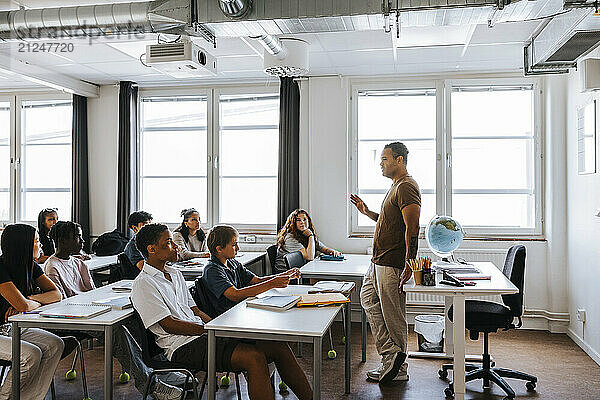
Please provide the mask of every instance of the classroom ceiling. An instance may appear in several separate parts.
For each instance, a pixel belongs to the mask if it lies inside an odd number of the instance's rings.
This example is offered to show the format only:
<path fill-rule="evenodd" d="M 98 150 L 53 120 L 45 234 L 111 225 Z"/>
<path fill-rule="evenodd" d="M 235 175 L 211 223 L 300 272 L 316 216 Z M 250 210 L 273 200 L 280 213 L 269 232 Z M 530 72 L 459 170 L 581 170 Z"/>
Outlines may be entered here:
<path fill-rule="evenodd" d="M 299 34 L 293 36 L 309 42 L 310 75 L 339 75 L 352 76 L 457 72 L 520 71 L 523 63 L 523 46 L 543 21 L 535 20 L 515 22 L 497 22 L 491 28 L 486 24 L 458 24 L 443 26 L 410 26 L 401 28 L 400 39 L 393 39 L 392 35 L 381 30 L 325 33 Z M 31 52 L 23 48 L 22 42 L 0 42 L 0 56 L 13 62 L 30 64 L 58 74 L 100 85 L 116 83 L 121 80 L 130 80 L 147 85 L 181 82 L 151 67 L 145 67 L 139 59 L 147 44 L 157 43 L 158 37 L 155 33 L 137 37 L 116 37 L 93 40 L 85 39 L 69 39 L 73 46 L 73 52 Z M 218 80 L 264 79 L 262 54 L 263 48 L 257 41 L 244 37 L 240 38 L 218 38 L 216 48 L 200 38 L 194 38 L 195 42 L 218 58 L 218 77 L 185 79 L 185 83 L 196 82 L 203 83 Z M 28 7 L 52 7 L 76 4 L 94 4 L 115 2 L 98 0 L 74 2 L 51 0 L 14 0 L 12 6 L 19 4 Z M 24 80 L 0 67 L 0 89 L 36 86 L 32 82 Z M 527 19 L 536 19 L 548 13 L 543 6 L 553 0 L 523 1 L 519 7 L 529 7 Z M 166 39 L 172 38 L 162 35 Z"/>

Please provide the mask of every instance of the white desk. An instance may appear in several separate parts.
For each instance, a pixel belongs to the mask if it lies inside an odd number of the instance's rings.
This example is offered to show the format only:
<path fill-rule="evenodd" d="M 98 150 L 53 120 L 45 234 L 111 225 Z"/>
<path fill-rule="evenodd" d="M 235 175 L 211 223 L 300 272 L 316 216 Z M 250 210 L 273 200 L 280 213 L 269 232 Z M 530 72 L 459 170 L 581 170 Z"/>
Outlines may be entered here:
<path fill-rule="evenodd" d="M 347 280 L 356 282 L 357 286 L 361 285 L 369 267 L 371 262 L 371 255 L 366 255 L 346 254 L 344 261 L 323 261 L 319 259 L 314 259 L 303 266 L 300 270 L 302 277 L 326 280 Z M 366 362 L 366 336 L 367 332 L 366 315 L 364 310 L 361 306 L 361 338 L 362 362 Z M 349 313 L 346 318 L 352 318 Z"/>
<path fill-rule="evenodd" d="M 112 352 L 113 327 L 133 314 L 133 307 L 125 310 L 113 310 L 89 319 L 65 319 L 41 317 L 37 314 L 20 314 L 9 317 L 8 322 L 12 322 L 12 360 L 20 360 L 20 344 L 21 328 L 64 329 L 86 331 L 99 331 L 104 332 L 104 400 L 112 400 L 112 375 L 113 371 Z M 61 303 L 86 303 L 96 300 L 118 295 L 125 295 L 125 293 L 118 293 L 111 290 L 112 286 L 121 284 L 125 281 L 120 281 L 61 301 Z M 12 370 L 12 400 L 20 399 L 20 362 L 14 362 Z M 49 309 L 60 303 L 54 303 L 40 308 L 39 310 Z"/>
<path fill-rule="evenodd" d="M 85 260 L 84 262 L 88 268 L 89 272 L 97 272 L 108 269 L 109 267 L 118 263 L 117 255 L 105 256 L 97 256 L 92 253 L 90 260 Z"/>
<path fill-rule="evenodd" d="M 208 376 L 213 376 L 216 372 L 215 359 L 216 337 L 227 337 L 244 339 L 303 342 L 313 343 L 313 399 L 321 399 L 321 367 L 322 359 L 321 355 L 323 338 L 337 314 L 345 307 L 349 314 L 349 303 L 343 306 L 293 308 L 284 312 L 272 311 L 249 307 L 243 301 L 204 326 L 208 333 Z M 350 345 L 351 341 L 349 325 L 349 318 L 346 319 L 347 333 L 345 348 L 345 392 L 350 393 L 350 360 L 351 356 Z M 285 294 L 286 295 L 307 293 L 311 286 L 293 285 L 283 289 L 273 289 L 264 293 L 263 295 Z M 216 383 L 215 379 L 208 379 L 208 399 L 215 400 Z"/>
<path fill-rule="evenodd" d="M 196 278 L 202 276 L 206 264 L 208 260 L 207 258 L 194 258 L 186 261 L 191 261 L 201 263 L 201 265 L 185 266 L 176 263 L 172 265 L 180 270 L 186 279 L 194 280 Z M 260 260 L 262 263 L 261 269 L 264 277 L 266 274 L 266 252 L 238 252 L 235 259 L 246 266 Z"/>
<path fill-rule="evenodd" d="M 493 263 L 489 262 L 474 262 L 473 264 L 481 270 L 484 275 L 491 275 L 491 280 L 477 280 L 476 286 L 470 286 L 458 287 L 440 284 L 439 283 L 435 286 L 429 286 L 415 285 L 412 279 L 404 287 L 405 292 L 415 292 L 446 296 L 447 299 L 451 298 L 454 309 L 453 312 L 453 330 L 452 334 L 453 342 L 453 354 L 454 358 L 453 381 L 455 397 L 456 400 L 463 400 L 465 393 L 465 296 L 485 296 L 518 293 L 518 288 L 511 283 Z M 437 274 L 436 279 L 438 283 L 441 279 L 441 274 Z"/>

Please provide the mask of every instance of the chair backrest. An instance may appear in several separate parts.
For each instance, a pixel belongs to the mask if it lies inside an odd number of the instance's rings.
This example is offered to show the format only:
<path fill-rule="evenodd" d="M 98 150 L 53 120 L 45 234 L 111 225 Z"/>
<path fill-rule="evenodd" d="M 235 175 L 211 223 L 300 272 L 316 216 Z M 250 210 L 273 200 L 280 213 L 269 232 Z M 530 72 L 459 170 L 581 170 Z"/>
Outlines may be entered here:
<path fill-rule="evenodd" d="M 134 310 L 129 327 L 133 336 L 135 337 L 142 350 L 142 359 L 146 365 L 151 365 L 154 356 L 164 353 L 162 349 L 156 344 L 154 334 L 144 327 L 141 317 L 138 312 Z"/>
<path fill-rule="evenodd" d="M 138 360 L 141 364 L 145 365 L 142 356 L 142 350 L 139 344 L 136 340 L 133 335 L 128 328 L 124 325 L 122 325 L 123 332 L 125 337 L 125 341 L 129 350 L 132 359 Z"/>
<path fill-rule="evenodd" d="M 195 281 L 194 285 L 196 293 L 196 298 L 194 299 L 199 309 L 205 313 L 211 318 L 215 318 L 218 314 L 212 305 L 207 295 L 208 288 L 205 280 L 201 277 L 197 277 Z"/>
<path fill-rule="evenodd" d="M 297 252 L 292 252 L 285 255 L 284 254 L 284 258 L 286 265 L 287 269 L 295 268 L 299 268 L 303 266 L 306 262 L 301 252 L 299 251 L 295 251 Z"/>
<path fill-rule="evenodd" d="M 118 264 L 117 268 L 112 268 L 110 272 L 110 276 L 109 281 L 110 283 L 118 281 L 124 279 L 135 279 L 140 272 L 138 268 L 132 264 L 128 256 L 124 253 L 121 253 L 117 256 L 118 260 Z"/>
<path fill-rule="evenodd" d="M 275 244 L 276 245 L 272 245 L 267 248 L 267 254 L 269 261 L 270 266 L 272 271 L 275 271 L 275 263 L 277 255 L 277 245 Z"/>
<path fill-rule="evenodd" d="M 522 245 L 515 245 L 510 247 L 507 254 L 503 270 L 503 274 L 519 289 L 519 293 L 508 295 L 502 295 L 502 299 L 505 305 L 511 309 L 513 316 L 520 317 L 523 311 L 523 295 L 526 252 L 526 248 Z"/>

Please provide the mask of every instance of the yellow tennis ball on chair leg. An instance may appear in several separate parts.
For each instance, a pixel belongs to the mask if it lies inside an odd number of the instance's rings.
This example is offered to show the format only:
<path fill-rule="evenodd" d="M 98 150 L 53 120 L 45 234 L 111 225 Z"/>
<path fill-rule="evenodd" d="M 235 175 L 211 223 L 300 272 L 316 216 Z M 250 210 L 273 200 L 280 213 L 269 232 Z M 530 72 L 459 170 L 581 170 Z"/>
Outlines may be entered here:
<path fill-rule="evenodd" d="M 280 393 L 289 391 L 288 390 L 288 387 L 286 383 L 282 381 L 279 384 L 279 389 Z"/>
<path fill-rule="evenodd" d="M 337 356 L 337 354 L 335 350 L 330 350 L 328 353 L 328 358 L 331 359 L 335 359 Z"/>
<path fill-rule="evenodd" d="M 125 383 L 129 382 L 130 378 L 130 375 L 126 372 L 122 372 L 119 377 L 119 382 L 121 383 Z"/>
<path fill-rule="evenodd" d="M 231 382 L 229 376 L 226 375 L 222 377 L 220 381 L 220 385 L 224 387 L 228 387 L 229 386 Z"/>
<path fill-rule="evenodd" d="M 77 375 L 75 370 L 70 370 L 66 372 L 65 378 L 67 381 L 71 380 L 75 380 Z"/>

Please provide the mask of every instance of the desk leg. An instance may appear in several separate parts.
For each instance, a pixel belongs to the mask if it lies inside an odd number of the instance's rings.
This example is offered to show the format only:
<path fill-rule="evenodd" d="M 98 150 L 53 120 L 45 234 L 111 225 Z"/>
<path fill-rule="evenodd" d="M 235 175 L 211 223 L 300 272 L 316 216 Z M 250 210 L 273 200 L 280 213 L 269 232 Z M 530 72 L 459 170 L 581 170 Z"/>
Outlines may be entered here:
<path fill-rule="evenodd" d="M 454 357 L 453 380 L 455 400 L 464 400 L 465 392 L 465 295 L 455 295 L 453 298 L 453 309 L 454 329 L 453 333 L 454 345 Z"/>
<path fill-rule="evenodd" d="M 113 385 L 113 356 L 112 358 L 113 350 L 113 331 L 112 326 L 105 326 L 104 331 L 104 398 L 106 400 L 111 400 L 113 397 L 113 391 L 112 393 Z"/>
<path fill-rule="evenodd" d="M 262 274 L 263 276 L 267 276 L 267 256 L 265 255 L 263 255 L 262 260 Z"/>
<path fill-rule="evenodd" d="M 11 398 L 17 400 L 21 399 L 20 398 L 20 347 L 21 333 L 20 328 L 17 322 L 12 322 L 12 334 L 11 332 L 12 339 L 12 358 L 13 362 L 12 367 L 12 394 Z"/>
<path fill-rule="evenodd" d="M 345 393 L 348 394 L 350 393 L 351 371 L 351 313 L 350 315 L 351 306 L 350 308 L 351 303 L 346 303 L 344 307 L 345 307 L 346 316 L 345 321 L 346 340 L 345 341 Z"/>
<path fill-rule="evenodd" d="M 361 334 L 362 358 L 361 362 L 366 362 L 366 349 L 367 325 L 366 314 L 365 310 L 364 310 L 361 305 Z"/>
<path fill-rule="evenodd" d="M 207 373 L 208 385 L 208 400 L 215 400 L 216 394 L 216 338 L 214 330 L 208 330 L 208 369 Z"/>
<path fill-rule="evenodd" d="M 322 359 L 322 337 L 315 337 L 313 340 L 313 400 L 321 400 L 321 369 Z"/>
<path fill-rule="evenodd" d="M 452 358 L 454 354 L 453 328 L 453 322 L 449 319 L 448 314 L 451 304 L 452 306 L 453 298 L 450 296 L 445 296 L 444 320 L 445 320 L 445 354 L 450 358 Z"/>

